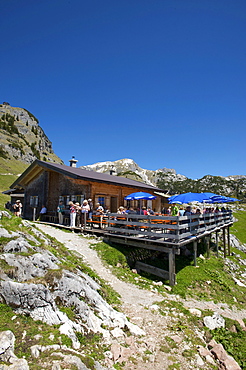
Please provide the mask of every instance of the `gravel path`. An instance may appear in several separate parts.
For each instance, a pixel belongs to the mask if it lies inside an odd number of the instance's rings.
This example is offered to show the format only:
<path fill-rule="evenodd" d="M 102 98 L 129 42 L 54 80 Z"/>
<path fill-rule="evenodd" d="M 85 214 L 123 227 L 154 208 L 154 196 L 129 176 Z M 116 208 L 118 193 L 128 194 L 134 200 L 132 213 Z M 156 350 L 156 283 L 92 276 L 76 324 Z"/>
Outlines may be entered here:
<path fill-rule="evenodd" d="M 154 302 L 163 300 L 163 296 L 146 290 L 140 290 L 137 286 L 124 282 L 120 280 L 112 274 L 110 270 L 105 267 L 98 256 L 96 251 L 89 247 L 89 246 L 93 241 L 82 237 L 75 233 L 68 233 L 61 230 L 48 225 L 42 224 L 35 224 L 39 229 L 49 235 L 56 238 L 60 242 L 64 244 L 68 249 L 76 251 L 82 255 L 85 263 L 89 265 L 91 269 L 95 271 L 98 275 L 110 284 L 117 293 L 119 293 L 122 298 L 123 304 L 127 305 L 132 304 L 136 305 L 140 304 L 148 307 L 154 303 Z"/>

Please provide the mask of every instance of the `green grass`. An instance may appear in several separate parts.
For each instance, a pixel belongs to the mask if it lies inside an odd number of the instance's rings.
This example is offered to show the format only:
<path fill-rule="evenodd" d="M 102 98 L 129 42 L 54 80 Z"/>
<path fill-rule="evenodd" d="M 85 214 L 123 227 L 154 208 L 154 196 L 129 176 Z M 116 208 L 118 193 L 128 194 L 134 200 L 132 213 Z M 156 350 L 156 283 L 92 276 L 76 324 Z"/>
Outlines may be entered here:
<path fill-rule="evenodd" d="M 230 233 L 234 234 L 243 244 L 246 243 L 246 211 L 238 211 L 233 214 L 234 216 L 238 221 L 234 223 L 232 227 L 230 229 Z"/>

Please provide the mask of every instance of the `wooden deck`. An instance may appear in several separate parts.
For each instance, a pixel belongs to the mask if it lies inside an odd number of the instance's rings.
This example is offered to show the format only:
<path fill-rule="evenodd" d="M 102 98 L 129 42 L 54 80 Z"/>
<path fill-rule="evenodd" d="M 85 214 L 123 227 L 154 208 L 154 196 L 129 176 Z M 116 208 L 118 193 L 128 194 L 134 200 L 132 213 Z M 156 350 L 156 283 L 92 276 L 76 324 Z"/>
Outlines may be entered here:
<path fill-rule="evenodd" d="M 180 250 L 188 244 L 193 243 L 194 264 L 196 267 L 197 251 L 197 244 L 200 239 L 204 239 L 207 246 L 207 253 L 209 256 L 209 244 L 212 233 L 215 233 L 216 239 L 217 256 L 218 254 L 218 233 L 223 232 L 224 257 L 230 253 L 229 227 L 233 225 L 233 218 L 231 210 L 224 212 L 205 214 L 194 214 L 187 216 L 147 216 L 132 214 L 125 214 L 121 215 L 114 213 L 110 213 L 104 216 L 93 215 L 93 219 L 88 221 L 83 227 L 75 227 L 73 231 L 99 235 L 103 236 L 105 242 L 110 243 L 114 243 L 163 252 L 168 255 L 169 267 L 168 271 L 161 270 L 153 266 L 147 265 L 140 262 L 136 262 L 136 269 L 146 271 L 169 281 L 170 285 L 176 284 L 175 261 L 175 255 L 180 255 Z M 65 217 L 64 222 L 65 225 L 59 225 L 56 216 L 52 216 L 46 215 L 45 223 L 56 224 L 58 227 L 70 229 L 69 224 L 69 217 Z M 226 230 L 227 232 L 227 244 L 226 241 Z"/>
<path fill-rule="evenodd" d="M 169 271 L 161 270 L 149 265 L 137 262 L 136 268 L 169 280 L 170 285 L 174 285 L 176 281 L 175 266 L 175 255 L 180 255 L 180 249 L 187 244 L 193 243 L 194 264 L 196 267 L 197 251 L 197 244 L 199 240 L 204 238 L 207 248 L 207 253 L 209 256 L 209 244 L 212 232 L 216 234 L 216 247 L 218 255 L 218 232 L 223 231 L 224 256 L 230 253 L 229 228 L 233 223 L 233 217 L 230 210 L 225 212 L 198 215 L 194 214 L 187 216 L 143 216 L 130 214 L 126 215 L 109 214 L 108 221 L 108 226 L 105 230 L 104 238 L 108 243 L 112 242 L 163 252 L 168 254 L 169 266 Z M 227 235 L 228 251 L 226 248 L 226 229 Z"/>

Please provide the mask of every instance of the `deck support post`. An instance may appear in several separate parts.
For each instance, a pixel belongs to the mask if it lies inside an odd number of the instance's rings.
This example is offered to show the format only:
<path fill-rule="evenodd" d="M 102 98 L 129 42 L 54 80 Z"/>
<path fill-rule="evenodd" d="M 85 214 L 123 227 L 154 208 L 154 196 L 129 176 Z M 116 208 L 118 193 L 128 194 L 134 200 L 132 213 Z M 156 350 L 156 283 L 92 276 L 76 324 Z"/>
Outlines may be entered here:
<path fill-rule="evenodd" d="M 226 258 L 226 239 L 225 228 L 222 229 L 223 235 L 223 244 L 224 258 Z"/>
<path fill-rule="evenodd" d="M 210 258 L 210 236 L 205 236 L 205 240 L 206 250 L 207 258 Z"/>
<path fill-rule="evenodd" d="M 219 257 L 218 248 L 218 231 L 216 231 L 215 239 L 216 247 L 216 253 L 217 257 Z"/>
<path fill-rule="evenodd" d="M 227 230 L 227 238 L 228 252 L 229 257 L 231 255 L 230 244 L 230 228 L 228 225 Z"/>
<path fill-rule="evenodd" d="M 174 248 L 171 248 L 170 252 L 168 253 L 169 263 L 169 282 L 170 286 L 174 286 L 176 282 L 175 273 L 175 253 Z"/>
<path fill-rule="evenodd" d="M 194 265 L 196 268 L 197 264 L 197 241 L 196 239 L 193 243 L 193 247 L 194 257 Z"/>

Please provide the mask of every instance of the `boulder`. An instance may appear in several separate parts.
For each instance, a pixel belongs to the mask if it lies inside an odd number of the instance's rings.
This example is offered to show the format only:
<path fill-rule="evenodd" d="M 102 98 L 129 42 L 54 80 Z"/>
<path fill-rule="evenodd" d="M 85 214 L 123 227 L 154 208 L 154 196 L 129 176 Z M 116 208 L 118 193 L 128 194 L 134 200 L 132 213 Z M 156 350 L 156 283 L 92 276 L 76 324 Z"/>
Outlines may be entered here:
<path fill-rule="evenodd" d="M 212 330 L 217 329 L 215 328 L 225 327 L 225 322 L 224 318 L 217 313 L 216 312 L 212 315 L 214 316 L 208 316 L 204 317 L 203 321 L 205 326 Z"/>

